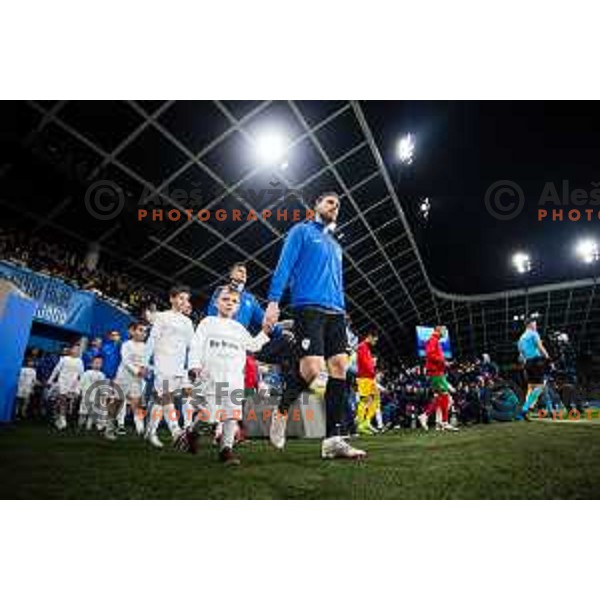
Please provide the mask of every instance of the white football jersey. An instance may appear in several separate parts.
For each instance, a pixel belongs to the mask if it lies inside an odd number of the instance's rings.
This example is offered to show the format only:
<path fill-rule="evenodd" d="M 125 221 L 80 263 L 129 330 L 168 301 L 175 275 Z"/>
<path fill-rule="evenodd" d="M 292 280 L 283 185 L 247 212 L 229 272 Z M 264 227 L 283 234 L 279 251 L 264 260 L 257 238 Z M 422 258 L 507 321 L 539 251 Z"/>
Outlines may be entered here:
<path fill-rule="evenodd" d="M 106 379 L 106 377 L 102 371 L 92 369 L 88 369 L 81 376 L 79 383 L 80 390 L 83 398 L 87 395 L 89 389 L 95 384 L 100 381 L 106 381 L 108 386 L 108 382 Z M 98 390 L 100 387 L 98 385 Z"/>
<path fill-rule="evenodd" d="M 79 390 L 79 378 L 84 372 L 84 367 L 81 358 L 76 358 L 69 356 L 62 356 L 53 371 L 49 379 L 49 383 L 57 382 L 57 390 L 59 394 L 76 394 Z"/>
<path fill-rule="evenodd" d="M 21 398 L 26 398 L 30 396 L 33 390 L 34 384 L 37 378 L 37 375 L 35 369 L 31 367 L 23 367 L 20 371 L 18 383 L 18 387 L 17 396 Z"/>
<path fill-rule="evenodd" d="M 186 316 L 181 313 L 171 310 L 156 313 L 146 347 L 146 365 L 152 356 L 154 360 L 154 367 L 159 376 L 183 376 L 185 372 L 187 353 L 191 345 L 194 334 L 192 321 Z"/>
<path fill-rule="evenodd" d="M 133 340 L 128 340 L 121 345 L 121 361 L 116 376 L 116 380 L 121 380 L 139 377 L 139 372 L 141 368 L 146 366 L 146 346 L 145 342 L 137 342 Z"/>
<path fill-rule="evenodd" d="M 203 392 L 207 395 L 215 395 L 217 383 L 227 384 L 227 392 L 244 389 L 244 373 L 247 351 L 256 352 L 270 339 L 263 331 L 253 338 L 242 324 L 232 319 L 228 319 L 216 316 L 209 316 L 201 321 L 196 330 L 190 356 L 190 368 L 199 368 L 209 377 Z"/>

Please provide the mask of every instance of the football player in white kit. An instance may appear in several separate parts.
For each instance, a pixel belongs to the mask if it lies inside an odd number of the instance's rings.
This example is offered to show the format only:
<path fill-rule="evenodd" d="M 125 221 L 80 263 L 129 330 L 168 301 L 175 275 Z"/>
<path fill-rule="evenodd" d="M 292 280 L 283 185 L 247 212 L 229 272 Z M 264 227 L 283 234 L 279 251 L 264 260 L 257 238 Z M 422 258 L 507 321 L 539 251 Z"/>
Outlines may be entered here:
<path fill-rule="evenodd" d="M 70 403 L 75 400 L 79 392 L 79 378 L 84 372 L 83 360 L 80 357 L 80 346 L 79 342 L 75 342 L 69 348 L 69 352 L 67 356 L 62 356 L 52 372 L 48 380 L 49 385 L 56 383 L 57 387 L 58 397 L 56 403 L 55 425 L 58 430 L 64 430 L 67 426 L 67 413 Z"/>
<path fill-rule="evenodd" d="M 269 341 L 270 326 L 265 324 L 257 336 L 252 337 L 245 327 L 232 318 L 239 306 L 240 293 L 227 287 L 222 287 L 218 293 L 217 302 L 218 316 L 209 316 L 202 320 L 196 330 L 190 354 L 189 367 L 203 382 L 203 393 L 208 403 L 209 418 L 223 422 L 223 432 L 220 444 L 220 460 L 228 465 L 239 465 L 239 459 L 232 451 L 237 424 L 241 419 L 244 394 L 244 372 L 247 351 L 256 352 Z M 176 447 L 185 450 L 195 451 L 196 429 L 201 421 L 202 409 L 193 427 L 181 433 L 176 440 Z"/>
<path fill-rule="evenodd" d="M 158 398 L 148 418 L 146 437 L 154 447 L 161 448 L 163 445 L 156 434 L 163 415 L 173 438 L 181 432 L 174 404 L 174 394 L 182 389 L 186 376 L 186 360 L 194 335 L 192 321 L 183 312 L 190 300 L 190 289 L 184 286 L 177 286 L 172 288 L 169 295 L 172 309 L 155 314 L 152 328 L 146 344 L 145 364 L 150 364 L 150 358 L 153 358 L 154 370 L 154 383 Z"/>
<path fill-rule="evenodd" d="M 133 415 L 137 435 L 143 435 L 145 431 L 145 422 L 141 402 L 144 390 L 144 379 L 147 372 L 146 351 L 146 325 L 141 322 L 133 322 L 128 326 L 129 339 L 121 345 L 121 361 L 114 382 L 120 389 L 122 393 L 119 395 L 125 399 L 120 407 L 117 419 L 120 429 L 123 427 L 128 402 Z"/>

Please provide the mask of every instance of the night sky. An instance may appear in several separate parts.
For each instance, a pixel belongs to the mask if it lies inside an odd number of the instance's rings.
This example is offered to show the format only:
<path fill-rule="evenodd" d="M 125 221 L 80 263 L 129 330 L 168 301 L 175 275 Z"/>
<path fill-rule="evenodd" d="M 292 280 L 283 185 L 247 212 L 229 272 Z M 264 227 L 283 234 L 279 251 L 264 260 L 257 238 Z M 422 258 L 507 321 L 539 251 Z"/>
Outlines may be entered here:
<path fill-rule="evenodd" d="M 543 283 L 585 276 L 590 273 L 574 259 L 573 249 L 576 239 L 599 231 L 598 206 L 591 222 L 569 222 L 565 213 L 563 222 L 537 221 L 538 202 L 546 182 L 554 182 L 560 193 L 563 180 L 568 180 L 570 188 L 594 189 L 591 181 L 600 184 L 600 104 L 596 102 L 526 102 L 486 101 L 430 102 L 426 101 L 386 102 L 363 103 L 368 119 L 407 213 L 414 215 L 417 196 L 430 196 L 433 207 L 426 227 L 417 219 L 412 219 L 415 234 L 433 284 L 443 290 L 459 293 L 491 292 L 521 285 L 511 270 L 510 256 L 517 249 L 527 250 L 533 259 L 535 272 L 530 275 L 529 284 Z M 525 207 L 518 217 L 507 221 L 496 220 L 487 211 L 484 201 L 486 189 L 497 180 L 512 180 L 524 190 Z M 394 151 L 399 134 L 409 131 L 416 135 L 415 165 L 401 173 Z M 581 210 L 593 207 L 587 203 Z"/>

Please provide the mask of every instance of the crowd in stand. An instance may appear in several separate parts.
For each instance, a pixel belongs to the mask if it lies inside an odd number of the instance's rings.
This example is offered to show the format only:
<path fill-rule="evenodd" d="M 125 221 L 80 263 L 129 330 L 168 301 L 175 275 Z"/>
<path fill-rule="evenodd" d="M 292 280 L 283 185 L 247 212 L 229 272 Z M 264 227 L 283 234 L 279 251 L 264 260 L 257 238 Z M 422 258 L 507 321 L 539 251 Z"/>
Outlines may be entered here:
<path fill-rule="evenodd" d="M 501 394 L 508 394 L 511 389 L 516 396 L 517 388 L 512 383 L 502 378 L 498 366 L 485 354 L 483 358 L 450 362 L 447 375 L 450 383 L 455 389 L 451 411 L 455 420 L 463 424 L 487 422 L 492 420 L 492 400 Z M 406 362 L 399 361 L 393 364 L 382 365 L 381 385 L 382 421 L 385 428 L 402 427 L 416 427 L 416 419 L 430 399 L 430 383 L 422 364 L 416 361 Z"/>
<path fill-rule="evenodd" d="M 43 274 L 59 278 L 76 287 L 93 292 L 134 313 L 141 315 L 148 307 L 153 305 L 161 309 L 167 307 L 166 299 L 148 290 L 138 281 L 116 268 L 106 266 L 90 268 L 85 259 L 85 254 L 78 249 L 69 246 L 62 240 L 58 243 L 46 237 L 44 239 L 26 232 L 0 229 L 0 260 L 5 260 Z"/>
<path fill-rule="evenodd" d="M 447 378 L 456 391 L 452 395 L 453 402 L 452 411 L 457 422 L 463 425 L 496 421 L 511 421 L 515 416 L 515 410 L 524 400 L 523 368 L 519 366 L 501 370 L 485 353 L 482 359 L 458 360 L 448 363 Z M 430 399 L 429 380 L 426 376 L 422 364 L 414 361 L 408 363 L 399 362 L 382 368 L 381 387 L 382 419 L 385 427 L 415 427 L 416 417 Z M 576 377 L 572 376 L 575 366 L 568 368 L 564 365 L 561 355 L 557 350 L 557 359 L 546 372 L 545 384 L 539 406 L 549 412 L 560 407 L 582 411 L 589 405 L 586 390 L 576 385 Z"/>

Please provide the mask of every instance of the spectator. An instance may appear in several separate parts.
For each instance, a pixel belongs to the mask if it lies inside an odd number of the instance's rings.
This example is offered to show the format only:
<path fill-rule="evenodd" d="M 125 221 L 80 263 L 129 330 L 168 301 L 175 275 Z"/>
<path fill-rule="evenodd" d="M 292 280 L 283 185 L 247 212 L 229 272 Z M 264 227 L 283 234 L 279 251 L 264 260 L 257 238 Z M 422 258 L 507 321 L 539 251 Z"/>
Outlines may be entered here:
<path fill-rule="evenodd" d="M 52 241 L 10 230 L 0 230 L 0 260 L 5 260 L 40 273 L 59 278 L 76 287 L 93 292 L 120 306 L 133 312 L 143 314 L 146 307 L 153 304 L 155 310 L 167 307 L 166 299 L 145 289 L 140 282 L 120 271 L 117 266 L 106 263 L 103 268 L 89 269 L 85 260 L 85 253 L 68 246 L 64 240 Z"/>
<path fill-rule="evenodd" d="M 102 337 L 97 337 L 92 339 L 89 346 L 83 354 L 82 360 L 83 359 L 85 371 L 91 368 L 91 364 L 94 358 L 102 355 Z"/>

